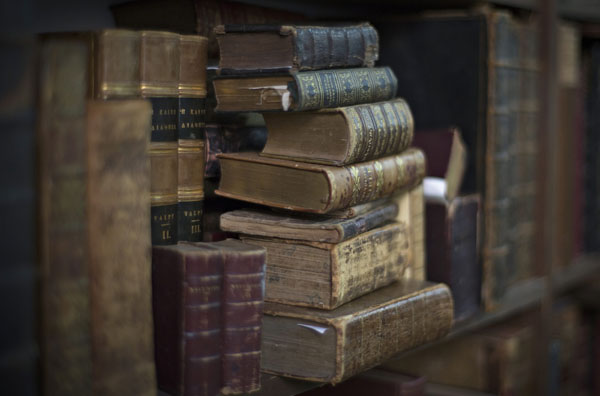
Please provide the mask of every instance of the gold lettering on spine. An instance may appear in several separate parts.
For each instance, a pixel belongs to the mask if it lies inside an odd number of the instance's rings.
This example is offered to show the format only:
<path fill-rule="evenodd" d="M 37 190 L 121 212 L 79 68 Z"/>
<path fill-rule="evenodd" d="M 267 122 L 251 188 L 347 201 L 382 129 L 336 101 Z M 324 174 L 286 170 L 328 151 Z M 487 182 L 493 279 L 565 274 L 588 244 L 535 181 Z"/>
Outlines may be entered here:
<path fill-rule="evenodd" d="M 401 143 L 399 131 L 398 121 L 395 116 L 394 118 L 394 114 L 391 103 L 384 103 L 382 107 L 383 107 L 383 114 L 387 121 L 387 127 L 386 131 L 389 136 L 389 142 L 388 144 L 390 148 L 394 153 L 398 152 L 401 148 L 400 143 Z"/>
<path fill-rule="evenodd" d="M 350 165 L 349 170 L 351 174 L 353 183 L 352 197 L 351 199 L 350 206 L 354 205 L 359 201 L 360 195 L 360 185 L 361 180 L 360 173 L 359 169 L 355 166 L 351 166 Z"/>
<path fill-rule="evenodd" d="M 376 184 L 375 197 L 379 197 L 382 193 L 384 184 L 384 179 L 383 166 L 379 161 L 375 161 L 374 166 L 376 174 Z"/>

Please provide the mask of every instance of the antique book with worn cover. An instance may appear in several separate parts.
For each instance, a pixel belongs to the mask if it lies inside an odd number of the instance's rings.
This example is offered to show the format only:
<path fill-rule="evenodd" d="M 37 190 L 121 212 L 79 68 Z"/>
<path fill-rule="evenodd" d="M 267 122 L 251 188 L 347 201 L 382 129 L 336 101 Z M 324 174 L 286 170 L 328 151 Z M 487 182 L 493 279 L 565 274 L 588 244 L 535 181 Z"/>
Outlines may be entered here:
<path fill-rule="evenodd" d="M 215 191 L 218 195 L 274 207 L 313 213 L 325 213 L 389 196 L 400 188 L 413 186 L 421 181 L 425 173 L 425 157 L 419 149 L 409 149 L 400 154 L 342 167 L 319 165 L 262 157 L 255 153 L 219 154 L 222 171 L 219 189 Z"/>
<path fill-rule="evenodd" d="M 155 317 L 155 340 L 158 382 L 161 389 L 174 394 L 197 394 L 214 395 L 218 393 L 229 394 L 256 391 L 260 386 L 260 346 L 262 311 L 264 295 L 265 253 L 264 249 L 244 244 L 240 241 L 230 239 L 216 243 L 188 242 L 175 246 L 153 247 L 153 301 Z"/>
<path fill-rule="evenodd" d="M 425 205 L 423 191 L 423 183 L 421 182 L 414 186 L 403 189 L 392 196 L 392 200 L 398 207 L 398 212 L 395 221 L 407 224 L 409 231 L 410 250 L 408 257 L 408 263 L 401 279 L 412 279 L 424 281 L 427 279 L 426 272 L 425 229 Z"/>
<path fill-rule="evenodd" d="M 213 81 L 217 102 L 216 111 L 230 112 L 241 111 L 301 111 L 340 107 L 390 100 L 396 96 L 397 78 L 388 66 L 375 68 L 353 68 L 298 72 L 294 72 L 290 74 L 257 76 L 233 78 L 218 78 Z"/>
<path fill-rule="evenodd" d="M 417 131 L 414 136 L 413 145 L 423 151 L 428 161 L 426 183 L 431 184 L 425 187 L 426 191 L 433 189 L 437 190 L 441 189 L 441 194 L 446 201 L 451 201 L 459 194 L 465 170 L 467 158 L 467 153 L 458 128 L 448 128 L 448 129 Z"/>
<path fill-rule="evenodd" d="M 426 207 L 427 278 L 432 281 L 445 283 L 450 287 L 454 298 L 454 310 L 455 320 L 462 320 L 475 313 L 479 310 L 481 302 L 481 271 L 478 250 L 479 215 L 480 199 L 478 195 L 459 196 L 447 204 L 439 201 L 427 202 Z"/>
<path fill-rule="evenodd" d="M 221 75 L 263 73 L 274 73 L 352 67 L 373 67 L 378 57 L 378 40 L 377 31 L 368 23 L 344 26 L 294 25 L 218 25 L 215 30 L 220 51 L 219 62 L 219 71 Z"/>
<path fill-rule="evenodd" d="M 370 394 L 390 396 L 424 396 L 425 392 L 426 378 L 422 376 L 415 376 L 405 375 L 394 372 L 376 368 L 359 374 L 337 385 L 326 385 L 300 394 L 300 396 L 364 396 Z"/>
<path fill-rule="evenodd" d="M 287 211 L 273 211 L 257 209 L 244 209 L 223 213 L 220 218 L 220 228 L 224 231 L 259 236 L 330 243 L 339 243 L 394 220 L 398 213 L 398 205 L 392 202 L 385 202 L 381 206 L 354 218 L 348 219 L 343 219 L 322 215 L 297 214 Z"/>
<path fill-rule="evenodd" d="M 268 131 L 268 138 L 261 155 L 270 157 L 340 166 L 374 159 L 398 153 L 406 149 L 412 143 L 414 123 L 408 104 L 403 99 L 399 98 L 391 101 L 322 110 L 314 112 L 297 112 L 288 114 L 275 112 L 263 114 Z"/>
<path fill-rule="evenodd" d="M 453 313 L 451 293 L 445 285 L 416 281 L 400 281 L 329 311 L 267 302 L 264 309 L 262 349 L 263 354 L 262 367 L 263 371 L 279 375 L 312 381 L 338 383 L 351 376 L 378 365 L 395 354 L 443 337 L 451 328 Z"/>
<path fill-rule="evenodd" d="M 337 244 L 263 237 L 248 235 L 241 235 L 243 242 L 253 245 L 264 247 L 267 252 L 267 276 L 265 296 L 266 301 L 325 309 L 333 309 L 345 303 L 400 279 L 406 265 L 409 247 L 408 230 L 404 223 L 392 223 L 361 234 L 353 238 Z"/>
<path fill-rule="evenodd" d="M 179 52 L 180 56 L 178 89 L 179 93 L 178 118 L 178 221 L 178 241 L 202 241 L 202 222 L 204 191 L 204 166 L 205 144 L 204 131 L 205 127 L 206 75 L 206 56 L 207 38 L 195 35 L 179 35 Z"/>
<path fill-rule="evenodd" d="M 100 395 L 118 395 L 123 394 L 156 395 L 156 382 L 152 335 L 151 279 L 149 219 L 147 215 L 150 185 L 148 146 L 151 108 L 147 101 L 132 100 L 128 101 L 89 101 L 87 108 L 87 168 L 86 179 L 87 253 L 90 283 L 89 287 L 92 370 L 92 393 Z M 54 151 L 56 145 L 49 145 Z"/>

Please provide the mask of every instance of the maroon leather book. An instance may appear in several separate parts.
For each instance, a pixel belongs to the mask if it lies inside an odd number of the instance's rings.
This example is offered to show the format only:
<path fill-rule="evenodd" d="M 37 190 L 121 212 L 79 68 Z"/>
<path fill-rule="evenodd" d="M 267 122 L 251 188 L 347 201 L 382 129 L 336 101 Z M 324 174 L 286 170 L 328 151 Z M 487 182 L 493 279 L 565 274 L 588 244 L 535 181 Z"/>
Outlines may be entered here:
<path fill-rule="evenodd" d="M 427 274 L 428 280 L 445 283 L 450 287 L 454 300 L 454 308 L 455 322 L 465 319 L 479 310 L 481 299 L 481 269 L 478 253 L 478 230 L 480 199 L 478 195 L 471 195 L 454 198 L 451 203 L 433 202 L 426 202 L 426 220 Z"/>
<path fill-rule="evenodd" d="M 337 385 L 328 385 L 302 393 L 301 396 L 352 396 L 375 395 L 398 396 L 421 396 L 425 395 L 425 387 L 426 381 L 425 377 L 420 377 L 405 375 L 381 369 L 372 369 L 349 379 Z"/>
<path fill-rule="evenodd" d="M 155 339 L 155 356 L 159 388 L 173 395 L 199 395 L 214 396 L 219 392 L 221 385 L 221 307 L 222 275 L 224 264 L 224 257 L 219 249 L 206 245 L 200 247 L 189 245 L 153 246 L 152 263 L 153 300 Z"/>

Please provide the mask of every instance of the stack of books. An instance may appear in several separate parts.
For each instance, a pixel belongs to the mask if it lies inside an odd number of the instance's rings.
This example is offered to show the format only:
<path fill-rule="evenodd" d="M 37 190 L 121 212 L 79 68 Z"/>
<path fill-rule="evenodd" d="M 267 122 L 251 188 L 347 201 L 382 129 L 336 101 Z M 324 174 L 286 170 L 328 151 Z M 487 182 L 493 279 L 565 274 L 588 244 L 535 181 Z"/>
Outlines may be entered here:
<path fill-rule="evenodd" d="M 267 143 L 261 152 L 219 154 L 221 176 L 217 195 L 271 208 L 229 211 L 221 216 L 221 229 L 238 234 L 244 243 L 267 249 L 265 302 L 262 335 L 262 371 L 314 381 L 337 383 L 361 371 L 374 366 L 393 354 L 443 336 L 450 328 L 453 316 L 452 297 L 447 286 L 408 279 L 399 282 L 411 268 L 413 232 L 408 222 L 402 221 L 401 192 L 407 194 L 420 184 L 425 174 L 425 157 L 421 150 L 410 148 L 413 136 L 413 118 L 407 103 L 396 96 L 396 77 L 388 67 L 374 67 L 378 56 L 378 34 L 370 24 L 342 26 L 280 26 L 226 25 L 215 28 L 221 52 L 218 74 L 214 86 L 218 112 L 262 112 L 268 132 Z"/>

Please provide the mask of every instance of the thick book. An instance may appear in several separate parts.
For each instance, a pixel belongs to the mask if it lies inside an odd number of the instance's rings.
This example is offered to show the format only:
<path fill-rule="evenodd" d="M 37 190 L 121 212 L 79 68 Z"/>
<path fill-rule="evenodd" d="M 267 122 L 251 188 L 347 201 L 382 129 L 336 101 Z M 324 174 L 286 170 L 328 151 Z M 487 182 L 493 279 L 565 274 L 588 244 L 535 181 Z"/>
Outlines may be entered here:
<path fill-rule="evenodd" d="M 260 386 L 260 344 L 262 311 L 264 295 L 265 251 L 232 239 L 216 243 L 185 243 L 174 246 L 153 247 L 153 298 L 157 371 L 159 388 L 174 394 L 197 394 L 206 395 L 242 393 L 256 391 Z"/>
<path fill-rule="evenodd" d="M 385 202 L 381 206 L 354 218 L 348 219 L 342 219 L 333 217 L 316 215 L 299 215 L 292 212 L 280 212 L 257 209 L 246 209 L 230 211 L 220 215 L 220 228 L 224 231 L 259 236 L 329 243 L 339 243 L 394 220 L 398 213 L 398 205 L 392 202 Z"/>
<path fill-rule="evenodd" d="M 294 25 L 219 25 L 213 30 L 216 34 L 220 52 L 219 61 L 219 73 L 222 75 L 289 72 L 350 67 L 373 67 L 379 52 L 377 31 L 368 23 L 344 26 Z"/>
<path fill-rule="evenodd" d="M 451 291 L 444 285 L 415 281 L 402 281 L 393 284 L 329 311 L 267 302 L 264 309 L 262 349 L 263 354 L 262 367 L 263 371 L 279 375 L 312 381 L 338 383 L 356 374 L 380 364 L 395 354 L 443 337 L 451 329 L 453 314 Z"/>
<path fill-rule="evenodd" d="M 409 248 L 408 230 L 405 224 L 393 223 L 372 230 L 340 243 L 327 243 L 271 238 L 248 235 L 240 235 L 245 243 L 265 248 L 267 252 L 267 275 L 265 300 L 286 304 L 304 306 L 330 310 L 400 279 L 406 265 Z"/>
<path fill-rule="evenodd" d="M 448 129 L 417 131 L 414 136 L 413 145 L 423 151 L 428 161 L 426 182 L 430 185 L 424 188 L 426 191 L 433 190 L 432 193 L 439 191 L 442 198 L 450 202 L 459 194 L 465 170 L 467 158 L 466 148 L 462 140 L 459 128 L 448 128 Z"/>
<path fill-rule="evenodd" d="M 462 320 L 478 312 L 481 302 L 481 271 L 478 250 L 478 240 L 480 199 L 478 195 L 459 196 L 449 203 L 439 202 L 426 202 L 426 221 L 427 275 L 428 280 L 445 283 L 450 287 L 454 298 L 455 320 Z"/>
<path fill-rule="evenodd" d="M 339 166 L 366 161 L 402 152 L 410 145 L 413 139 L 414 121 L 408 105 L 403 99 L 399 98 L 392 101 L 321 110 L 315 112 L 275 113 L 264 113 L 264 118 L 268 132 L 267 142 L 261 153 L 263 156 Z"/>
<path fill-rule="evenodd" d="M 369 394 L 373 394 L 391 396 L 425 396 L 426 377 L 422 377 L 405 375 L 381 369 L 375 368 L 359 374 L 337 385 L 326 385 L 300 394 L 300 396 L 363 396 Z"/>
<path fill-rule="evenodd" d="M 179 95 L 178 114 L 178 189 L 177 193 L 178 201 L 178 226 L 177 237 L 178 241 L 202 241 L 202 222 L 204 191 L 205 129 L 206 101 L 206 56 L 207 38 L 195 35 L 179 35 L 179 70 L 178 91 Z"/>
<path fill-rule="evenodd" d="M 421 181 L 425 173 L 425 157 L 419 149 L 410 149 L 400 154 L 342 167 L 319 165 L 262 157 L 254 153 L 220 154 L 222 174 L 217 195 L 274 207 L 313 213 L 326 213 L 389 196 L 400 188 L 413 186 Z"/>
<path fill-rule="evenodd" d="M 407 224 L 409 231 L 410 249 L 409 253 L 408 264 L 401 279 L 413 279 L 423 281 L 427 279 L 426 256 L 425 241 L 426 243 L 425 226 L 425 207 L 423 183 L 416 184 L 418 185 L 403 189 L 392 196 L 392 200 L 398 207 L 398 212 L 395 221 Z"/>
<path fill-rule="evenodd" d="M 337 69 L 297 72 L 281 75 L 262 75 L 234 78 L 218 78 L 213 82 L 217 103 L 216 111 L 230 112 L 243 111 L 305 111 L 348 106 L 390 100 L 396 96 L 397 78 L 389 67 L 378 67 L 376 68 L 359 68 Z"/>

